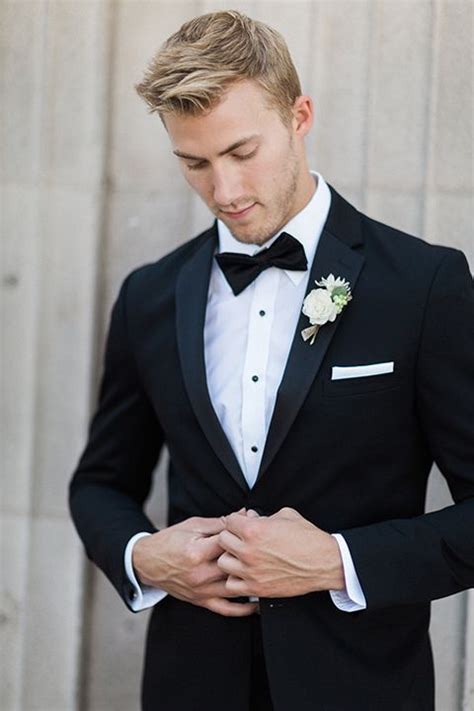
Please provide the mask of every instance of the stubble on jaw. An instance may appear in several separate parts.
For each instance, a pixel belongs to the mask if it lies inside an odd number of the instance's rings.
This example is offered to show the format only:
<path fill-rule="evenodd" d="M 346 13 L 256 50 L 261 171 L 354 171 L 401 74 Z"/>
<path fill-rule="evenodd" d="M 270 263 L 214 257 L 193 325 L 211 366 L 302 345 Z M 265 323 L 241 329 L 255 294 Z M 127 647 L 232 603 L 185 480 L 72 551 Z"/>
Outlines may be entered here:
<path fill-rule="evenodd" d="M 299 180 L 299 170 L 293 140 L 290 143 L 290 161 L 291 170 L 289 182 L 284 189 L 275 196 L 274 204 L 267 205 L 263 203 L 262 208 L 270 211 L 270 213 L 265 221 L 258 229 L 258 234 L 244 235 L 234 232 L 231 227 L 227 225 L 231 233 L 236 240 L 246 244 L 254 244 L 262 246 L 276 234 L 278 233 L 294 214 L 292 207 Z"/>

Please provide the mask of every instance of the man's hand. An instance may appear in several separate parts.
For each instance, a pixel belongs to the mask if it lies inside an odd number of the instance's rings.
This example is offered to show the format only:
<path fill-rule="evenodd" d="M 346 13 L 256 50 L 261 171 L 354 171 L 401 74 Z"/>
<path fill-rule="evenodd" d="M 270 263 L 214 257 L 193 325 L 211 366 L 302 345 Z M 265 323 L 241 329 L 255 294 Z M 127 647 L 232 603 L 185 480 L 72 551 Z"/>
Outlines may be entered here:
<path fill-rule="evenodd" d="M 151 535 L 138 540 L 133 548 L 132 563 L 140 581 L 145 584 L 160 588 L 177 598 L 206 608 L 221 615 L 238 617 L 252 614 L 258 611 L 258 603 L 242 603 L 232 602 L 225 598 L 238 597 L 240 593 L 233 593 L 226 588 L 227 575 L 217 566 L 217 559 L 224 552 L 219 543 L 219 534 L 225 529 L 225 517 L 215 518 L 193 517 L 180 523 L 161 530 Z"/>
<path fill-rule="evenodd" d="M 345 584 L 342 562 L 337 542 L 333 536 L 315 526 L 300 515 L 296 510 L 286 507 L 270 517 L 260 517 L 250 509 L 245 517 L 239 513 L 233 513 L 225 517 L 226 527 L 217 536 L 218 542 L 225 551 L 217 560 L 218 569 L 229 576 L 225 585 L 228 594 L 251 595 L 261 597 L 287 597 L 305 594 L 312 591 L 343 589 Z"/>

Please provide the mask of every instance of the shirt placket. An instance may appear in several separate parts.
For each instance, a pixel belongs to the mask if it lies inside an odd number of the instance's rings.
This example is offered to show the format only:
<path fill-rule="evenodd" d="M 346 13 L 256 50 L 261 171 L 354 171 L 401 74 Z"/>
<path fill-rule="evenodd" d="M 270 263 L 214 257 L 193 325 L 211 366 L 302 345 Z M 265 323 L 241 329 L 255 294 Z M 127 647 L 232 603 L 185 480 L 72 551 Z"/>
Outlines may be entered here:
<path fill-rule="evenodd" d="M 270 269 L 259 276 L 254 283 L 254 289 L 249 311 L 248 334 L 242 378 L 242 403 L 241 418 L 242 438 L 247 482 L 252 487 L 256 479 L 265 443 L 266 434 L 265 427 L 265 397 L 270 340 L 279 278 L 280 274 L 277 269 Z"/>

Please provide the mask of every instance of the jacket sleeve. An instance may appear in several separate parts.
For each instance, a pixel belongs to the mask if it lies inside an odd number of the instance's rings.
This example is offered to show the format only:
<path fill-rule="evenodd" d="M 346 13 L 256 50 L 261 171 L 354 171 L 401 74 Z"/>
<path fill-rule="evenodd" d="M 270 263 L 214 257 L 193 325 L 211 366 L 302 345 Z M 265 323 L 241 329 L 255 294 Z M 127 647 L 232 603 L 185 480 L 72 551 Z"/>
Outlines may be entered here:
<path fill-rule="evenodd" d="M 127 288 L 131 274 L 124 281 L 113 306 L 105 346 L 104 361 L 97 406 L 89 427 L 88 438 L 69 485 L 69 505 L 72 517 L 88 557 L 105 573 L 131 610 L 133 587 L 124 570 L 124 552 L 129 539 L 139 531 L 156 532 L 156 528 L 143 511 L 143 505 L 150 491 L 153 471 L 158 459 L 164 440 L 163 432 L 140 382 L 127 334 L 126 311 Z"/>
<path fill-rule="evenodd" d="M 446 480 L 455 503 L 441 510 L 408 519 L 389 520 L 361 527 L 341 531 L 349 547 L 369 610 L 392 605 L 419 603 L 448 596 L 474 586 L 474 301 L 473 282 L 465 256 L 459 250 L 449 249 L 439 264 L 427 298 L 418 353 L 416 379 L 416 403 L 421 429 L 434 459 Z"/>

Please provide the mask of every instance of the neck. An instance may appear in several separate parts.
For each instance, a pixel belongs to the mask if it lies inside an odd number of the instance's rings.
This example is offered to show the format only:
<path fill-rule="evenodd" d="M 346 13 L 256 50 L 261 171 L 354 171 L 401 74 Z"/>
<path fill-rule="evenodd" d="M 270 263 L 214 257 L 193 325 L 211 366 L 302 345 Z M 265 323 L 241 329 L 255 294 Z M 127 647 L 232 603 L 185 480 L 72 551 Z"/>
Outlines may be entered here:
<path fill-rule="evenodd" d="M 317 189 L 317 178 L 310 173 L 308 169 L 305 170 L 303 178 L 300 197 L 288 219 L 288 221 L 305 208 L 311 200 Z"/>
<path fill-rule="evenodd" d="M 292 210 L 286 215 L 284 224 L 286 224 L 306 207 L 311 200 L 317 189 L 317 177 L 312 175 L 306 166 L 302 176 L 301 183 L 298 188 L 298 198 L 295 203 Z M 281 227 L 259 244 L 262 246 L 272 238 L 276 233 L 280 231 Z"/>

